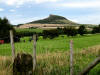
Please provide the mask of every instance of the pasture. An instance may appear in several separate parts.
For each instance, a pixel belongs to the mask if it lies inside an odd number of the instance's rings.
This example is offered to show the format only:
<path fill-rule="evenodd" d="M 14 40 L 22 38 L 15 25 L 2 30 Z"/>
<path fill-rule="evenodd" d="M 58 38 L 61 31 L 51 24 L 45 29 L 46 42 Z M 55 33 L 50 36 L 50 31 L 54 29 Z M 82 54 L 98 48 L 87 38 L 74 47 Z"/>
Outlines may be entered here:
<path fill-rule="evenodd" d="M 37 65 L 36 69 L 34 73 L 34 75 L 67 75 L 65 74 L 70 75 L 70 68 L 69 63 L 70 65 L 69 58 L 69 42 L 72 38 L 74 42 L 74 75 L 78 75 L 79 73 L 80 72 L 91 62 L 98 56 L 100 55 L 100 34 L 94 34 L 96 35 L 92 35 L 78 36 L 80 35 L 73 37 L 68 37 L 65 35 L 60 35 L 59 37 L 52 39 L 44 39 L 42 38 L 44 37 L 40 36 L 38 41 L 37 42 Z M 12 73 L 12 69 L 11 52 L 11 48 L 10 44 L 3 44 L 1 45 L 0 46 L 0 75 L 11 75 Z M 21 38 L 21 41 L 17 43 L 15 43 L 15 46 L 16 52 L 24 52 L 32 54 L 33 48 L 33 41 L 30 42 L 29 39 L 31 37 L 23 37 L 25 38 Z M 89 75 L 99 75 L 100 73 L 100 65 L 98 64 L 95 68 L 90 71 Z M 24 41 L 25 39 L 25 43 Z"/>
<path fill-rule="evenodd" d="M 72 38 L 74 42 L 74 51 L 77 52 L 75 51 L 80 51 L 82 49 L 87 49 L 89 47 L 97 45 L 100 45 L 100 34 L 95 34 L 93 35 L 78 36 L 72 37 L 67 37 L 66 35 L 62 35 L 58 37 L 53 39 L 48 39 L 50 38 L 46 39 L 42 39 L 44 38 L 41 36 L 40 36 L 38 41 L 37 42 L 37 54 L 49 53 L 56 52 L 64 52 L 69 51 L 69 42 Z M 31 37 L 23 37 L 25 38 L 21 38 L 21 42 L 15 43 L 15 46 L 16 52 L 24 52 L 29 53 L 31 54 L 33 50 L 33 41 L 30 42 L 29 39 Z M 0 55 L 5 56 L 10 56 L 11 54 L 11 48 L 10 44 L 4 44 L 0 45 Z M 25 41 L 25 42 L 23 41 L 24 39 Z"/>
<path fill-rule="evenodd" d="M 16 32 L 20 32 L 18 33 L 23 32 L 23 33 L 26 32 L 34 32 L 38 33 L 42 32 L 42 29 L 20 29 L 16 28 Z"/>

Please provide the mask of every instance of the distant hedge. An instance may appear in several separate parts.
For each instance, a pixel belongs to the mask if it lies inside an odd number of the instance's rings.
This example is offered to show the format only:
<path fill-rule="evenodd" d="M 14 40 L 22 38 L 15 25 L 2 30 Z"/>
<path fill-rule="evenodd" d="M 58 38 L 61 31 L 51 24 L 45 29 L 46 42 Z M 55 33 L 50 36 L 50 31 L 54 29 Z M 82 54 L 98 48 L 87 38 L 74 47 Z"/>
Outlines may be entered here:
<path fill-rule="evenodd" d="M 41 29 L 16 29 L 16 36 L 22 37 L 27 36 L 33 36 L 33 34 L 36 34 L 41 35 L 41 34 L 43 30 Z"/>
<path fill-rule="evenodd" d="M 28 36 L 32 36 L 33 34 L 37 34 L 39 36 L 43 36 L 44 39 L 48 38 L 52 39 L 59 36 L 60 35 L 67 35 L 68 37 L 71 36 L 77 36 L 75 35 L 79 34 L 83 36 L 85 34 L 90 34 L 91 32 L 94 33 L 100 33 L 100 24 L 98 27 L 94 27 L 92 31 L 87 31 L 86 27 L 82 25 L 81 26 L 80 25 L 78 29 L 74 27 L 70 26 L 62 28 L 52 29 L 47 30 L 37 29 L 17 29 L 16 32 L 16 36 L 21 37 Z"/>
<path fill-rule="evenodd" d="M 67 27 L 65 28 L 60 28 L 48 30 L 44 30 L 42 34 L 43 34 L 43 38 L 46 39 L 44 38 L 48 38 L 52 39 L 59 36 L 60 35 L 75 36 L 78 34 L 78 30 L 73 27 Z"/>
<path fill-rule="evenodd" d="M 46 39 L 44 38 L 48 38 L 52 39 L 59 36 L 59 33 L 57 29 L 53 29 L 49 30 L 44 30 L 42 34 L 43 34 L 43 38 Z"/>

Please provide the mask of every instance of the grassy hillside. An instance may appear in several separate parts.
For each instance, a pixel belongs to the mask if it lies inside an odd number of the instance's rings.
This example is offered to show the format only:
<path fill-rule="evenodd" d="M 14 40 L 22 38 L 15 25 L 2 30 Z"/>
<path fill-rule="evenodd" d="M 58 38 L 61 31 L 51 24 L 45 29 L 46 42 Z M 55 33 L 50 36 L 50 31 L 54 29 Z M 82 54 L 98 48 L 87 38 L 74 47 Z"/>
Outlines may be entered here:
<path fill-rule="evenodd" d="M 31 25 L 29 24 L 34 24 L 38 26 L 38 24 L 47 24 L 45 25 L 52 24 L 56 26 L 55 24 L 58 24 L 66 26 L 75 26 L 84 25 L 88 27 L 94 27 L 96 25 L 90 24 L 80 24 L 67 19 L 67 18 L 57 15 L 50 15 L 49 17 L 42 19 L 30 22 L 29 22 L 25 24 L 20 24 L 16 26 L 19 27 L 23 25 L 29 25 L 27 24 Z M 41 27 L 42 25 L 39 26 Z M 34 25 L 33 26 L 34 28 Z M 51 26 L 52 26 L 53 25 L 51 25 Z M 48 26 L 47 25 L 47 27 L 48 27 Z"/>
<path fill-rule="evenodd" d="M 46 24 L 78 24 L 76 23 L 75 23 L 69 20 L 64 17 L 56 15 L 51 15 L 47 18 L 35 21 L 29 22 L 29 24 L 35 24 L 33 23 L 37 24 L 35 23 Z"/>

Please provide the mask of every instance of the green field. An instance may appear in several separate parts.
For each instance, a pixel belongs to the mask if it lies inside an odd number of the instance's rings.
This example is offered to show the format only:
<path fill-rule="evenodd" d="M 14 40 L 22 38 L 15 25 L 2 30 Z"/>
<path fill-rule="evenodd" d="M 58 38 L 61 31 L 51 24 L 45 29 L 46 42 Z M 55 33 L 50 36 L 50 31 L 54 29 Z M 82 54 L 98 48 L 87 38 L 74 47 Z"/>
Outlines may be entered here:
<path fill-rule="evenodd" d="M 69 52 L 69 41 L 72 39 L 74 42 L 74 75 L 78 75 L 82 70 L 96 58 L 99 56 L 100 56 L 100 34 L 95 34 L 97 35 L 90 35 L 80 36 L 72 37 L 62 36 L 62 35 L 56 38 L 51 40 L 52 39 L 44 39 L 41 37 L 39 37 L 39 40 L 37 42 L 37 65 L 36 69 L 34 73 L 34 75 L 70 75 L 70 69 Z M 12 75 L 12 64 L 11 57 L 9 57 L 11 54 L 11 48 L 10 44 L 2 44 L 4 45 L 0 45 L 0 75 Z M 31 42 L 27 41 L 29 40 L 29 37 L 23 37 L 25 38 L 21 38 L 21 42 L 19 43 L 15 43 L 15 48 L 17 52 L 21 52 L 32 53 L 33 45 L 33 41 Z M 100 64 L 99 64 L 91 70 L 88 75 L 99 75 L 100 73 Z M 27 42 L 23 42 L 24 39 Z M 4 56 L 6 57 L 3 57 Z"/>
<path fill-rule="evenodd" d="M 15 29 L 17 33 L 24 32 L 22 33 L 27 32 L 33 32 L 40 33 L 44 30 L 40 29 L 17 29 L 19 28 Z"/>
<path fill-rule="evenodd" d="M 85 48 L 85 49 L 92 46 L 99 45 L 100 45 L 100 34 L 96 34 L 94 35 L 90 35 L 80 36 L 72 37 L 68 37 L 64 35 L 64 36 L 62 35 L 58 37 L 51 40 L 52 39 L 43 39 L 42 36 L 38 38 L 40 39 L 37 41 L 37 54 L 42 54 L 48 52 L 65 52 L 69 50 L 69 41 L 72 39 L 74 42 L 74 50 L 77 51 L 78 51 Z M 21 42 L 17 43 L 15 43 L 15 46 L 16 52 L 23 52 L 32 53 L 33 48 L 33 44 L 32 40 L 31 42 L 28 41 L 30 37 L 23 37 L 25 38 L 21 38 Z M 2 44 L 4 45 L 0 45 L 0 55 L 5 55 L 5 56 L 9 55 L 7 56 L 11 55 L 11 48 L 10 44 Z M 26 42 L 23 42 L 24 39 Z"/>

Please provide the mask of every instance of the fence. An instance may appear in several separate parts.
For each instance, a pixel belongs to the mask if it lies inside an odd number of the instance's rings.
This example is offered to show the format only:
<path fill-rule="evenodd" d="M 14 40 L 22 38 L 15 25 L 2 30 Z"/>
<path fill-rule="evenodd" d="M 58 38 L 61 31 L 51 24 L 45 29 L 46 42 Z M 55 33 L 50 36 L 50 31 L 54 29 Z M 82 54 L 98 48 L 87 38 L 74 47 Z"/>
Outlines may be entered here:
<path fill-rule="evenodd" d="M 8 56 L 12 54 L 14 58 L 16 53 L 17 54 L 19 52 L 24 52 L 32 54 L 34 56 L 34 60 L 33 61 L 35 62 L 34 65 L 36 65 L 36 57 L 37 57 L 37 65 L 35 74 L 40 75 L 39 72 L 43 74 L 41 75 L 70 75 L 68 74 L 73 75 L 77 75 L 92 61 L 96 58 L 95 54 L 93 53 L 97 53 L 98 50 L 95 50 L 91 55 L 91 50 L 93 50 L 95 49 L 83 50 L 79 52 L 76 51 L 72 48 L 74 47 L 73 44 L 74 42 L 71 41 L 70 44 L 70 50 L 72 51 L 68 51 L 62 52 L 63 50 L 59 52 L 57 52 L 57 48 L 62 49 L 62 45 L 66 46 L 65 47 L 65 48 L 69 46 L 67 43 L 65 45 L 61 43 L 67 42 L 65 41 L 60 41 L 59 45 L 56 48 L 53 43 L 53 48 L 51 44 L 52 44 L 51 42 L 52 41 L 46 40 L 49 41 L 49 43 L 45 41 L 44 44 L 42 44 L 40 43 L 44 41 L 42 41 L 38 43 L 37 41 L 37 48 L 36 45 L 36 41 L 30 41 L 32 42 L 28 41 L 23 41 L 19 43 L 15 43 L 15 45 L 12 39 L 13 38 L 12 34 L 14 33 L 10 32 L 11 40 L 11 45 L 9 44 L 1 44 L 0 47 L 0 55 L 3 56 Z M 89 75 L 93 75 L 91 73 L 93 72 L 90 72 Z M 36 40 L 35 37 L 37 36 L 34 36 L 34 40 Z M 56 52 L 52 52 L 53 51 L 51 50 L 55 50 Z M 89 58 L 92 57 L 91 59 L 87 59 L 85 58 Z M 37 55 L 33 53 L 36 53 L 37 51 Z M 47 44 L 47 46 L 44 45 Z M 61 48 L 59 47 L 60 45 L 61 47 Z M 33 50 L 38 50 L 36 51 Z M 12 52 L 11 50 L 12 48 Z M 48 51 L 52 51 L 50 52 Z M 35 67 L 34 68 L 35 70 Z"/>

